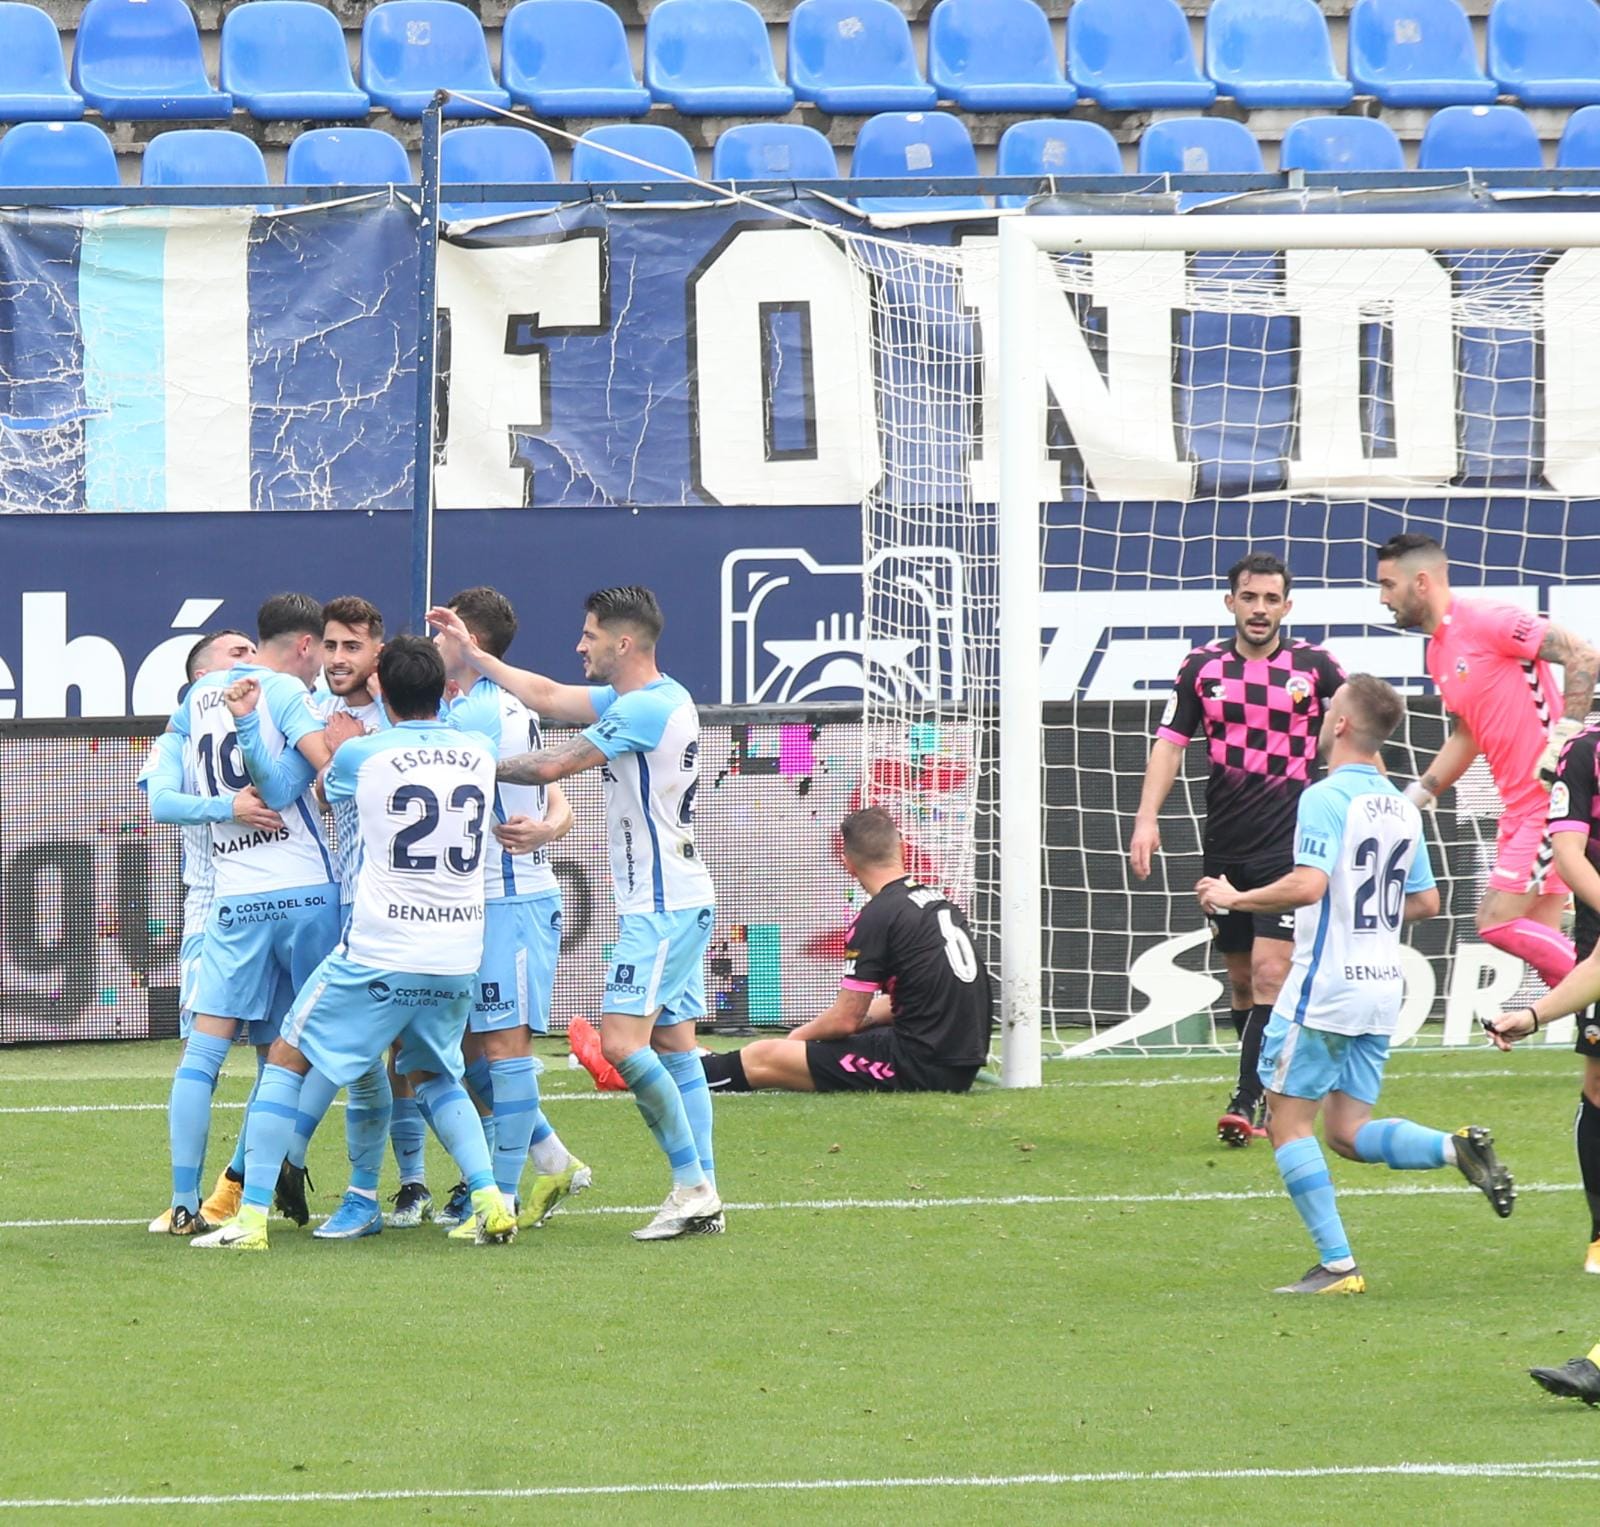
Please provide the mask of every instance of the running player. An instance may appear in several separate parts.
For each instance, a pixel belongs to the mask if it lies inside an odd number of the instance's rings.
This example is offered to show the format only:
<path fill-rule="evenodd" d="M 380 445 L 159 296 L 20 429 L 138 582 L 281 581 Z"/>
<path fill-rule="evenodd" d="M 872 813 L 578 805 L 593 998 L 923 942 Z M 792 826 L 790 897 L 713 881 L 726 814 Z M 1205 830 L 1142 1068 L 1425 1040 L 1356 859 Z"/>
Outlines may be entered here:
<path fill-rule="evenodd" d="M 509 1201 L 518 1202 L 522 1170 L 531 1156 L 536 1176 L 520 1215 L 525 1225 L 543 1221 L 563 1198 L 589 1186 L 591 1170 L 568 1151 L 542 1112 L 531 1035 L 547 1033 L 562 930 L 562 899 L 548 848 L 571 828 L 572 814 L 561 786 L 501 783 L 495 789 L 492 830 L 485 844 L 485 947 L 469 1019 L 469 1086 L 490 1112 L 485 1124 L 499 1189 Z M 443 717 L 448 726 L 486 738 L 498 761 L 543 748 L 539 718 L 518 699 L 472 668 L 455 638 L 441 632 L 438 641 L 448 680 L 462 692 Z M 448 602 L 482 650 L 501 658 L 515 636 L 518 621 L 509 599 L 491 587 L 476 587 L 459 592 Z M 441 1224 L 460 1223 L 465 1184 L 461 1184 L 439 1219 Z"/>
<path fill-rule="evenodd" d="M 1511 1178 L 1495 1157 L 1489 1131 L 1473 1126 L 1451 1135 L 1399 1118 L 1372 1119 L 1404 991 L 1399 955 L 1402 923 L 1435 915 L 1441 903 L 1423 839 L 1420 813 L 1384 775 L 1379 751 L 1403 715 L 1403 703 L 1394 688 L 1370 675 L 1354 675 L 1337 691 L 1327 709 L 1318 746 L 1329 775 L 1300 795 L 1292 871 L 1269 886 L 1241 892 L 1220 876 L 1201 879 L 1196 890 L 1203 908 L 1258 913 L 1295 912 L 1294 960 L 1265 1034 L 1259 1068 L 1268 1099 L 1267 1128 L 1286 1187 L 1317 1248 L 1318 1260 L 1300 1280 L 1275 1291 L 1296 1294 L 1364 1293 L 1365 1282 L 1346 1240 L 1327 1166 L 1313 1130 L 1320 1109 L 1327 1143 L 1340 1156 L 1408 1171 L 1454 1165 L 1487 1196 L 1497 1215 L 1508 1216 L 1515 1202 Z"/>
<path fill-rule="evenodd" d="M 1546 829 L 1549 790 L 1561 748 L 1582 726 L 1593 700 L 1600 655 L 1589 643 L 1533 612 L 1511 605 L 1453 597 L 1443 548 L 1429 536 L 1407 532 L 1390 538 L 1377 551 L 1379 597 L 1398 627 L 1427 633 L 1426 671 L 1455 720 L 1450 735 L 1418 781 L 1406 787 L 1407 797 L 1426 810 L 1483 752 L 1503 804 L 1489 886 L 1476 912 L 1477 929 L 1484 941 L 1527 962 L 1553 987 L 1574 968 L 1574 945 L 1558 931 L 1569 889 L 1552 867 L 1553 852 Z M 1563 667 L 1563 682 L 1558 687 L 1551 664 Z"/>
<path fill-rule="evenodd" d="M 758 1040 L 740 1050 L 701 1056 L 710 1089 L 738 1092 L 769 1088 L 808 1092 L 967 1091 L 987 1057 L 992 1021 L 992 985 L 961 910 L 940 892 L 921 885 L 905 871 L 904 843 L 892 816 L 875 806 L 851 813 L 841 825 L 845 866 L 871 898 L 847 933 L 846 971 L 831 1008 L 781 1039 Z"/>
<path fill-rule="evenodd" d="M 194 999 L 195 1021 L 173 1084 L 169 1111 L 173 1158 L 173 1234 L 193 1234 L 198 1216 L 198 1178 L 209 1130 L 212 1093 L 230 1042 L 242 1028 L 259 1047 L 276 1037 L 280 984 L 295 990 L 338 939 L 338 910 L 331 863 L 308 786 L 329 755 L 308 686 L 320 666 L 321 606 L 307 595 L 282 593 L 267 600 L 258 613 L 258 660 L 208 674 L 193 685 L 168 725 L 183 741 L 186 764 L 201 794 L 228 803 L 254 783 L 264 805 L 281 815 L 283 826 L 273 831 L 226 820 L 210 824 L 216 895 L 205 930 Z M 224 696 L 231 684 L 245 677 L 256 683 L 267 703 L 236 722 Z"/>
<path fill-rule="evenodd" d="M 489 1157 L 474 1110 L 461 1087 L 460 1039 L 482 950 L 484 829 L 494 785 L 494 760 L 481 741 L 440 725 L 437 716 L 445 685 L 443 662 L 431 641 L 403 635 L 387 643 L 378 663 L 381 688 L 393 727 L 344 742 L 323 777 L 324 794 L 336 805 L 353 800 L 359 841 L 356 899 L 347 936 L 303 985 L 272 1049 L 250 1117 L 243 1205 L 234 1220 L 193 1242 L 198 1249 L 267 1250 L 267 1207 L 291 1135 L 303 1078 L 313 1065 L 337 1085 L 348 1085 L 382 1061 L 393 1041 L 401 1041 L 399 1064 L 430 1111 L 433 1126 L 473 1186 L 475 1218 L 465 1229 L 478 1243 L 511 1241 L 517 1221 L 495 1186 Z M 255 701 L 258 681 L 248 676 L 228 689 L 230 707 Z"/>
<path fill-rule="evenodd" d="M 209 822 L 230 819 L 268 832 L 282 829 L 281 817 L 264 807 L 252 787 L 227 802 L 199 794 L 185 764 L 183 743 L 176 733 L 166 732 L 154 740 L 137 784 L 145 791 L 152 821 L 181 827 L 181 875 L 185 888 L 179 962 L 179 1038 L 187 1042 L 192 1025 L 194 988 L 198 975 L 204 927 L 214 893 Z M 202 635 L 187 655 L 185 673 L 189 685 L 207 673 L 255 658 L 255 643 L 241 631 L 223 630 Z M 236 1211 L 243 1166 L 243 1133 L 241 1129 L 234 1161 L 219 1176 L 212 1192 L 200 1206 L 198 1220 L 217 1225 Z M 151 1233 L 170 1233 L 173 1214 L 170 1206 L 148 1225 Z"/>
<path fill-rule="evenodd" d="M 585 726 L 581 734 L 556 746 L 500 762 L 499 779 L 509 783 L 546 784 L 599 765 L 606 788 L 611 867 L 620 930 L 606 981 L 601 1036 L 605 1056 L 622 1074 L 671 1170 L 673 1188 L 652 1222 L 632 1233 L 637 1240 L 658 1240 L 725 1229 L 715 1184 L 711 1101 L 695 1040 L 695 1022 L 706 1014 L 703 964 L 715 914 L 712 878 L 697 856 L 693 825 L 699 749 L 699 719 L 689 692 L 657 668 L 656 647 L 664 620 L 650 590 L 628 585 L 590 594 L 578 650 L 592 686 L 564 685 L 506 664 L 483 651 L 454 610 L 433 609 L 428 622 L 462 643 L 465 659 L 541 716 Z"/>
<path fill-rule="evenodd" d="M 1230 568 L 1224 604 L 1234 619 L 1236 636 L 1197 648 L 1184 660 L 1152 746 L 1130 844 L 1130 862 L 1137 879 L 1147 879 L 1160 844 L 1159 812 L 1181 770 L 1184 749 L 1203 725 L 1211 761 L 1202 844 L 1203 872 L 1245 890 L 1274 882 L 1291 868 L 1296 804 L 1310 777 L 1325 706 L 1344 678 L 1339 664 L 1321 646 L 1280 636 L 1280 625 L 1292 609 L 1290 572 L 1271 554 L 1251 553 Z M 1238 1084 L 1217 1125 L 1220 1140 L 1242 1147 L 1261 1134 L 1261 1088 L 1256 1070 L 1262 1035 L 1288 968 L 1294 918 L 1285 914 L 1218 912 L 1211 920 L 1214 943 L 1225 964 L 1231 993 L 1231 1019 L 1240 1041 Z"/>
<path fill-rule="evenodd" d="M 1600 764 L 1600 727 L 1589 727 L 1571 739 L 1561 753 L 1549 803 L 1549 825 L 1556 869 L 1576 896 L 1575 949 L 1579 961 L 1572 973 L 1536 1005 L 1503 1014 L 1489 1025 L 1490 1035 L 1502 1050 L 1556 1017 L 1578 1012 L 1576 1048 L 1585 1062 L 1574 1138 L 1590 1221 L 1590 1238 L 1583 1267 L 1587 1273 L 1600 1274 L 1600 1008 L 1589 1005 L 1600 997 L 1600 957 L 1595 953 L 1600 936 Z"/>

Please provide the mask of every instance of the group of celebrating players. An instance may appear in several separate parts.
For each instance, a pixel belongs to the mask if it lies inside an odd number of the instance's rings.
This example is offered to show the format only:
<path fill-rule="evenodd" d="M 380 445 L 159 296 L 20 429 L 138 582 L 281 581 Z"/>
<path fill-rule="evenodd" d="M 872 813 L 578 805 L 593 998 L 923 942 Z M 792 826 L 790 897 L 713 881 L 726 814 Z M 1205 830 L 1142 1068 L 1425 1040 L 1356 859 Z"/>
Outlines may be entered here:
<path fill-rule="evenodd" d="M 1267 1135 L 1287 1190 L 1316 1248 L 1317 1262 L 1280 1293 L 1359 1294 L 1367 1285 L 1349 1245 L 1314 1124 L 1320 1110 L 1327 1144 L 1339 1155 L 1404 1171 L 1456 1166 L 1504 1218 L 1512 1212 L 1516 1192 L 1485 1128 L 1470 1125 L 1451 1134 L 1398 1118 L 1372 1118 L 1405 988 L 1398 955 L 1403 924 L 1440 910 L 1420 815 L 1482 754 L 1502 800 L 1494 864 L 1476 919 L 1479 937 L 1529 963 L 1553 990 L 1536 1004 L 1484 1023 L 1502 1050 L 1553 1018 L 1583 1012 L 1600 997 L 1600 784 L 1596 784 L 1600 727 L 1586 728 L 1600 670 L 1600 652 L 1575 634 L 1523 608 L 1453 595 L 1444 550 L 1429 536 L 1403 532 L 1377 548 L 1378 593 L 1398 627 L 1426 634 L 1426 669 L 1453 721 L 1443 748 L 1404 791 L 1388 778 L 1380 752 L 1404 715 L 1400 695 L 1373 675 L 1348 675 L 1324 648 L 1279 634 L 1291 606 L 1289 571 L 1277 557 L 1251 553 L 1230 569 L 1227 600 L 1236 635 L 1193 651 L 1184 662 L 1152 748 L 1129 850 L 1134 875 L 1147 879 L 1161 841 L 1156 818 L 1178 774 L 1184 747 L 1203 726 L 1211 762 L 1198 897 L 1227 970 L 1241 1055 L 1237 1089 L 1218 1123 L 1219 1138 L 1233 1146 Z M 1580 1023 L 1576 1049 L 1586 1058 L 1575 1138 L 1591 1225 L 1584 1270 L 1600 1275 L 1600 1008 Z M 1587 1356 L 1531 1372 L 1551 1392 L 1600 1402 L 1600 1345 Z M 1575 942 L 1560 930 L 1570 894 L 1576 898 Z M 1319 754 L 1328 773 L 1311 783 Z"/>
<path fill-rule="evenodd" d="M 172 1203 L 149 1227 L 204 1249 L 267 1250 L 269 1208 L 306 1225 L 306 1147 L 339 1091 L 345 1089 L 350 1186 L 315 1237 L 346 1241 L 435 1220 L 455 1239 L 502 1245 L 593 1181 L 543 1116 L 531 1035 L 547 1031 L 562 928 L 561 896 L 549 853 L 574 820 L 559 781 L 590 767 L 601 769 L 619 934 L 607 965 L 600 1028 L 573 1020 L 572 1046 L 593 1072 L 629 1089 L 670 1171 L 672 1191 L 635 1239 L 653 1241 L 725 1230 L 714 1165 L 711 1091 L 771 1086 L 802 1090 L 966 1090 L 988 1054 L 992 987 L 959 908 L 906 874 L 899 829 L 881 808 L 854 811 L 841 826 L 841 861 L 870 897 L 849 932 L 845 978 L 833 1006 L 788 1037 L 723 1057 L 698 1051 L 694 1026 L 707 1015 L 703 967 L 715 915 L 713 883 L 694 843 L 700 724 L 690 695 L 656 666 L 663 616 L 650 590 L 628 585 L 591 594 L 578 647 L 588 684 L 566 685 L 501 661 L 518 627 L 511 603 L 492 587 L 469 588 L 426 616 L 436 635 L 386 638 L 381 613 L 365 599 L 276 595 L 260 608 L 256 641 L 236 630 L 208 634 L 190 653 L 187 691 L 140 775 L 153 819 L 183 827 L 185 899 L 180 996 L 186 1040 L 169 1101 Z M 246 1037 L 258 1050 L 258 1069 L 234 1157 L 201 1200 L 213 1091 L 232 1043 Z M 461 1181 L 437 1213 L 422 1170 L 428 1126 L 457 1163 Z M 392 1142 L 401 1180 L 388 1217 L 377 1202 L 384 1150 Z M 547 746 L 540 721 L 571 725 L 571 738 Z"/>

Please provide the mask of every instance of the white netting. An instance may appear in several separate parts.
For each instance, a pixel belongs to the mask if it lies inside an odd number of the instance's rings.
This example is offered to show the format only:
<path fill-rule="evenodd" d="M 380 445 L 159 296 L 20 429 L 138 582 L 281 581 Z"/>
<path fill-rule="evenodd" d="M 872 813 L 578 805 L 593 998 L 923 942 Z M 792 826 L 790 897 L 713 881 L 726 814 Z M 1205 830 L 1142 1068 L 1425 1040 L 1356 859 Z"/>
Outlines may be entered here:
<path fill-rule="evenodd" d="M 1044 727 L 1043 1016 L 1049 1054 L 1117 1045 L 1151 1048 L 1214 1044 L 1227 993 L 1195 901 L 1207 760 L 1198 736 L 1162 816 L 1163 852 L 1148 882 L 1132 877 L 1126 851 L 1154 727 L 1185 653 L 1234 629 L 1222 602 L 1228 568 L 1249 549 L 1282 556 L 1296 577 L 1288 632 L 1327 644 L 1348 671 L 1375 671 L 1407 692 L 1409 713 L 1388 760 L 1395 775 L 1415 776 L 1444 738 L 1446 723 L 1424 677 L 1421 635 L 1394 631 L 1375 591 L 1373 548 L 1398 530 L 1426 531 L 1444 542 L 1457 590 L 1541 610 L 1590 637 L 1600 633 L 1589 585 L 1600 583 L 1600 419 L 1591 373 L 1600 354 L 1600 259 L 1594 251 L 1431 253 L 1418 249 L 1328 249 L 1260 254 L 1111 253 L 1041 257 L 1036 331 L 1048 390 L 1039 450 Z M 872 568 L 917 550 L 962 558 L 964 688 L 938 703 L 886 684 L 867 697 L 871 791 L 901 808 L 931 870 L 973 900 L 975 921 L 994 934 L 995 613 L 996 279 L 992 241 L 971 241 L 962 252 L 857 250 L 872 281 L 884 479 L 864 507 L 865 561 Z M 1477 1017 L 1530 986 L 1520 965 L 1477 940 L 1472 917 L 1492 861 L 1501 805 L 1480 761 L 1429 820 L 1445 913 L 1414 931 L 1403 1032 L 1431 1016 L 1449 1042 L 1468 1042 Z M 868 651 L 923 650 L 928 629 L 920 600 L 903 581 L 872 576 L 865 595 Z"/>

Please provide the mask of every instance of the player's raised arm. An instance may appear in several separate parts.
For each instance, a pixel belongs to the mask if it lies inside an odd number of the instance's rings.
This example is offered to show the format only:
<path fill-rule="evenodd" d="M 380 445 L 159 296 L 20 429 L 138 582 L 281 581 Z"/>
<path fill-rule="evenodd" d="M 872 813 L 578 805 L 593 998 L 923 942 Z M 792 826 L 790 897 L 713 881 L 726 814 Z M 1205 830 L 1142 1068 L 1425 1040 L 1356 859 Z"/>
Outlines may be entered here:
<path fill-rule="evenodd" d="M 507 784 L 547 785 L 605 762 L 607 757 L 585 734 L 553 747 L 529 752 L 499 762 L 496 777 Z"/>
<path fill-rule="evenodd" d="M 427 622 L 449 641 L 459 644 L 460 656 L 477 671 L 519 699 L 525 705 L 545 718 L 585 726 L 596 720 L 597 715 L 588 686 L 558 683 L 544 675 L 512 666 L 483 649 L 456 610 L 441 606 L 428 610 Z"/>
<path fill-rule="evenodd" d="M 275 675 L 267 681 L 273 687 L 270 695 L 257 678 L 243 678 L 228 687 L 224 698 L 233 717 L 242 760 L 264 803 L 272 810 L 281 810 L 303 795 L 330 760 L 330 753 L 323 732 L 323 723 L 312 707 L 310 695 L 296 679 Z M 288 745 L 276 757 L 270 752 L 260 729 L 258 704 L 265 696 L 274 720 Z"/>

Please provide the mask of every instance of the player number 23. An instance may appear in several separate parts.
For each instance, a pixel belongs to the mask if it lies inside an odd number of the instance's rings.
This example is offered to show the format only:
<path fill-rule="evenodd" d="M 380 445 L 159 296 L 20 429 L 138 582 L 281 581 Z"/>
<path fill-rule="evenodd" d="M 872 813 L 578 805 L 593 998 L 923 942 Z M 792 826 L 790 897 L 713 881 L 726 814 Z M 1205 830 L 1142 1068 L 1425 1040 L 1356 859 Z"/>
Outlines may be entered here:
<path fill-rule="evenodd" d="M 392 816 L 411 819 L 394 836 L 391 843 L 390 865 L 396 870 L 407 872 L 428 872 L 438 868 L 437 853 L 415 852 L 416 847 L 437 829 L 442 819 L 438 795 L 429 787 L 417 783 L 399 787 L 390 798 L 388 810 Z M 452 792 L 448 801 L 448 810 L 465 814 L 466 847 L 452 846 L 445 851 L 446 866 L 453 872 L 464 875 L 471 874 L 478 868 L 483 848 L 483 823 L 486 811 L 484 791 L 473 785 L 461 785 Z M 412 818 L 412 808 L 420 805 L 421 815 Z"/>

